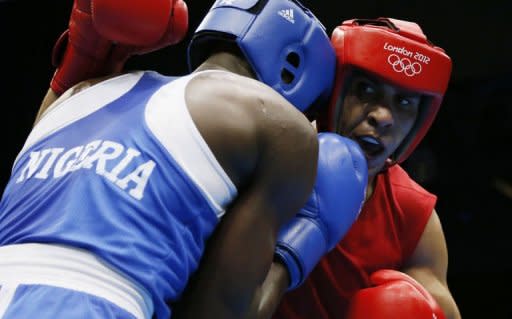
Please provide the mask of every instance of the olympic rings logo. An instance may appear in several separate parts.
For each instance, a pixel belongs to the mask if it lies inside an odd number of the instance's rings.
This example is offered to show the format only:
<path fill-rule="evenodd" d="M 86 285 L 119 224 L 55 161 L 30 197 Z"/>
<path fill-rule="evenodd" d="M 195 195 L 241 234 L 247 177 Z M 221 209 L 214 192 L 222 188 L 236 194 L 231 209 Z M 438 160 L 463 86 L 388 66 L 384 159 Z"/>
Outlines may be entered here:
<path fill-rule="evenodd" d="M 406 75 L 410 77 L 420 74 L 422 70 L 422 65 L 418 62 L 411 62 L 411 60 L 407 58 L 401 58 L 396 54 L 392 54 L 388 56 L 388 63 L 392 66 L 394 71 L 399 73 L 403 72 Z"/>

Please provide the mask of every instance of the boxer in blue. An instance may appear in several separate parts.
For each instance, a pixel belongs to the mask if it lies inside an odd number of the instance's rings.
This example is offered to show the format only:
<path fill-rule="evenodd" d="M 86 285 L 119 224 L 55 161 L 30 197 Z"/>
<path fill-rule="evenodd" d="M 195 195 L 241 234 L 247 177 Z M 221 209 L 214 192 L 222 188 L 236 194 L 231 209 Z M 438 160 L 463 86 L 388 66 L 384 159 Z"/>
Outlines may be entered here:
<path fill-rule="evenodd" d="M 69 89 L 39 114 L 38 120 L 16 160 L 0 206 L 0 318 L 168 318 L 173 314 L 171 304 L 180 300 L 187 285 L 189 294 L 196 297 L 192 306 L 183 306 L 176 316 L 196 318 L 241 318 L 249 310 L 269 273 L 279 235 L 278 255 L 294 286 L 301 282 L 319 258 L 337 242 L 357 215 L 363 201 L 366 182 L 366 162 L 357 144 L 336 134 L 317 135 L 304 113 L 328 99 L 334 76 L 335 60 L 328 36 L 313 14 L 296 1 L 221 0 L 216 2 L 195 33 L 189 51 L 192 74 L 182 77 L 170 77 L 149 71 L 135 71 L 106 79 L 83 82 Z M 117 15 L 104 0 L 92 0 L 89 15 L 97 38 L 114 47 L 121 43 L 105 17 Z M 76 0 L 71 19 L 83 19 L 70 24 L 68 46 L 62 63 L 73 63 L 82 49 L 72 31 L 84 18 L 83 1 Z M 67 83 L 62 72 L 77 72 L 76 68 L 61 64 L 53 79 L 60 83 Z"/>

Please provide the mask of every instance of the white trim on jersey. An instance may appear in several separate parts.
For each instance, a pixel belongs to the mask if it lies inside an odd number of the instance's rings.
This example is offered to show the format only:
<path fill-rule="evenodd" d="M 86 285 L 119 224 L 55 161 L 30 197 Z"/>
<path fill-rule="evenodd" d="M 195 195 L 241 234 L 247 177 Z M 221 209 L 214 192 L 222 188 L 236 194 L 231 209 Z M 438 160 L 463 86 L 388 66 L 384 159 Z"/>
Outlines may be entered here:
<path fill-rule="evenodd" d="M 11 282 L 6 282 L 0 281 L 0 318 L 3 318 L 4 315 L 7 310 L 7 309 L 13 298 L 16 291 L 17 284 L 11 284 Z"/>
<path fill-rule="evenodd" d="M 106 263 L 87 251 L 66 246 L 51 244 L 18 244 L 0 247 L 0 284 L 5 291 L 0 293 L 0 310 L 7 307 L 11 300 L 17 285 L 45 285 L 79 291 L 103 298 L 130 313 L 138 319 L 151 319 L 154 311 L 154 306 L 149 294 L 143 287 L 132 281 Z"/>
<path fill-rule="evenodd" d="M 173 158 L 201 190 L 206 197 L 219 218 L 224 214 L 226 205 L 238 194 L 236 188 L 207 145 L 194 123 L 186 106 L 185 95 L 186 86 L 190 80 L 199 73 L 194 73 L 170 83 L 164 86 L 155 93 L 148 102 L 145 115 L 148 126 L 169 152 Z M 218 71 L 203 71 L 207 72 L 220 72 Z"/>

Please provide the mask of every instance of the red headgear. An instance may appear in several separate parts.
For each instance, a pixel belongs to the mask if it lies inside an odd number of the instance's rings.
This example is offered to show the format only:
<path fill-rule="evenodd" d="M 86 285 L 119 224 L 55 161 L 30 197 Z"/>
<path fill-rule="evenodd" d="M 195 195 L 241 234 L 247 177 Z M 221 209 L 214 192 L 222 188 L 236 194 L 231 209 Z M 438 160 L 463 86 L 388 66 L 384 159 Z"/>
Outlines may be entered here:
<path fill-rule="evenodd" d="M 445 53 L 443 49 L 435 46 L 427 40 L 420 27 L 416 23 L 389 18 L 355 19 L 345 21 L 333 31 L 331 41 L 337 55 L 337 72 L 335 85 L 328 111 L 325 117 L 319 119 L 319 130 L 335 131 L 341 105 L 339 100 L 347 73 L 353 67 L 360 69 L 399 87 L 424 94 L 429 97 L 426 103 L 420 107 L 420 111 L 414 127 L 392 156 L 395 164 L 403 161 L 409 156 L 425 135 L 432 123 L 439 109 L 451 75 L 451 60 Z"/>

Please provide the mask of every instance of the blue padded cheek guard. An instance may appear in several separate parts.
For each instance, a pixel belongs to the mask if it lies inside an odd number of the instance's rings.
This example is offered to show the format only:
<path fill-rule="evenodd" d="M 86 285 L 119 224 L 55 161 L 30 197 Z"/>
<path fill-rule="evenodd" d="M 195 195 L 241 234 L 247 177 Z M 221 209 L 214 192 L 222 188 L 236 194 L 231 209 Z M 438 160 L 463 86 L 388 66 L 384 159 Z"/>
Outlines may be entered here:
<path fill-rule="evenodd" d="M 330 95 L 335 75 L 336 60 L 334 50 L 322 24 L 316 19 L 312 13 L 297 2 L 292 0 L 269 0 L 259 13 L 250 12 L 259 1 L 255 0 L 218 0 L 195 32 L 192 42 L 208 37 L 229 38 L 236 42 L 257 75 L 259 80 L 270 86 L 282 95 L 297 108 L 302 111 L 318 100 L 327 99 Z M 189 65 L 192 69 L 198 66 L 198 61 L 191 61 L 194 54 L 192 44 L 189 48 Z M 282 76 L 283 72 L 287 72 L 289 81 L 284 81 Z"/>

